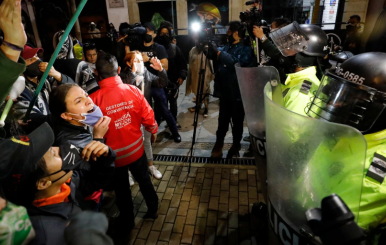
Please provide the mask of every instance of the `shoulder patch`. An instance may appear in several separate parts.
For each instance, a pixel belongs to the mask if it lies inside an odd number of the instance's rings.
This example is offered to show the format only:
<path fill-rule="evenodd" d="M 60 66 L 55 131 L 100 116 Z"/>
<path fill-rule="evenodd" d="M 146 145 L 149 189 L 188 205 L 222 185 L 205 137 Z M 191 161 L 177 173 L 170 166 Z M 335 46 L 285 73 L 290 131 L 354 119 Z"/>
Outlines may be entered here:
<path fill-rule="evenodd" d="M 312 84 L 313 83 L 307 80 L 304 80 L 302 84 L 302 86 L 300 90 L 300 92 L 307 95 L 309 92 L 311 88 Z"/>
<path fill-rule="evenodd" d="M 371 164 L 368 171 L 366 175 L 367 176 L 381 183 L 383 182 L 386 176 L 386 158 L 383 156 L 377 153 L 375 153 Z"/>
<path fill-rule="evenodd" d="M 282 92 L 283 96 L 283 98 L 286 96 L 290 89 L 291 88 L 288 88 L 286 89 Z"/>

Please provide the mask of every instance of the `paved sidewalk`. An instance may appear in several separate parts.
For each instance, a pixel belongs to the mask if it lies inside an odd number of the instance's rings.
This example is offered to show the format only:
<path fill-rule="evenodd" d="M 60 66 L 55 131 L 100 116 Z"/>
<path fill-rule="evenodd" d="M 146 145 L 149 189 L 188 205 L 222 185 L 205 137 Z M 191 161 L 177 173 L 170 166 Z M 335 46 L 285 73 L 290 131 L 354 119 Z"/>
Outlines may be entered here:
<path fill-rule="evenodd" d="M 132 189 L 136 217 L 135 221 L 136 225 L 131 234 L 131 244 L 233 244 L 256 244 L 256 237 L 258 233 L 256 220 L 250 212 L 252 205 L 263 199 L 257 180 L 256 166 L 217 165 L 213 164 L 202 165 L 194 164 L 189 175 L 187 166 L 180 163 L 159 163 L 159 169 L 163 174 L 162 180 L 152 180 L 160 200 L 159 216 L 155 221 L 142 219 L 147 209 L 145 202 L 137 184 Z M 105 205 L 103 209 L 111 218 L 119 214 L 113 201 L 110 205 Z M 107 202 L 114 197 L 106 195 Z"/>
<path fill-rule="evenodd" d="M 164 122 L 159 126 L 158 135 L 159 135 L 157 144 L 153 144 L 153 153 L 156 154 L 173 155 L 186 156 L 189 152 L 191 145 L 194 127 L 192 126 L 194 114 L 188 111 L 189 108 L 195 106 L 193 99 L 194 95 L 185 96 L 185 82 L 180 88 L 178 102 L 178 115 L 177 117 L 178 123 L 183 127 L 179 130 L 182 140 L 181 144 L 176 144 L 173 140 L 168 138 L 170 135 L 170 131 L 165 128 L 166 123 Z M 209 110 L 209 114 L 208 118 L 204 118 L 203 115 L 204 109 L 201 109 L 198 120 L 197 132 L 197 136 L 196 140 L 197 144 L 193 152 L 193 156 L 209 157 L 212 149 L 216 140 L 216 132 L 218 123 L 219 107 L 219 99 L 210 96 Z M 232 144 L 232 139 L 231 128 L 230 128 L 225 139 L 225 145 L 223 151 L 223 157 L 226 157 L 228 151 Z M 242 148 L 240 152 L 240 157 L 248 149 L 249 143 L 242 141 Z M 247 136 L 249 135 L 246 123 L 244 123 L 244 131 L 243 136 Z M 211 85 L 213 92 L 213 87 L 214 81 Z"/>

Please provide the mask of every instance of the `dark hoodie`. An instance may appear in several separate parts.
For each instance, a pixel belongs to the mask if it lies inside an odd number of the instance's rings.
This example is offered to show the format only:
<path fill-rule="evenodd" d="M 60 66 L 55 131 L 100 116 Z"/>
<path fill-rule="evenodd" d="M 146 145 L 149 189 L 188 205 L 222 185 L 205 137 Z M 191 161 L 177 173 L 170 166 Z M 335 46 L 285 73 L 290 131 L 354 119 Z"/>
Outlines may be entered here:
<path fill-rule="evenodd" d="M 171 43 L 171 39 L 167 41 L 169 42 L 162 42 L 162 36 L 160 36 L 160 34 L 161 30 L 165 28 L 167 29 L 169 33 L 169 37 L 172 37 L 170 28 L 165 26 L 161 26 L 158 30 L 157 37 L 156 41 L 160 44 L 166 49 L 168 56 L 168 69 L 167 73 L 169 81 L 175 84 L 176 84 L 178 79 L 180 78 L 184 80 L 186 79 L 187 75 L 187 63 L 182 52 L 178 46 L 174 44 Z"/>

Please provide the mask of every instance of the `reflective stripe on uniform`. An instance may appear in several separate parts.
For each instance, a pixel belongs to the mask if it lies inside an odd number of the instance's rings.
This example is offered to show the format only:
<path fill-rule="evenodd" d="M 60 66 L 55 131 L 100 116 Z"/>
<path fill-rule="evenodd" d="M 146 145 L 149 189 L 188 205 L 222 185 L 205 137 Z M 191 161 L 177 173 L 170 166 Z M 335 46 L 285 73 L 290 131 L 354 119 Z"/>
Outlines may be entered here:
<path fill-rule="evenodd" d="M 122 151 L 126 150 L 136 145 L 142 138 L 142 135 L 138 140 L 131 144 L 123 148 L 113 150 L 116 152 L 116 153 Z"/>
<path fill-rule="evenodd" d="M 141 149 L 142 146 L 143 148 L 143 140 L 141 144 L 141 145 L 136 148 L 136 149 L 129 153 L 116 158 L 116 160 L 119 160 L 130 156 L 137 152 L 137 151 Z"/>

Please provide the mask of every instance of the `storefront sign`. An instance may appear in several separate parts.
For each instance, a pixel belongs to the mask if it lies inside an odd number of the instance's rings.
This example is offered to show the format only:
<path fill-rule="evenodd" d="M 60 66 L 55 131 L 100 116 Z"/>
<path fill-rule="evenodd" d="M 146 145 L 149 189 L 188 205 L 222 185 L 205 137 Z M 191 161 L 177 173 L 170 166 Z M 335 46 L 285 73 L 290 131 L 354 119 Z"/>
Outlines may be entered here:
<path fill-rule="evenodd" d="M 125 0 L 109 0 L 109 7 L 112 8 L 119 8 L 124 7 L 124 3 L 123 1 Z"/>

